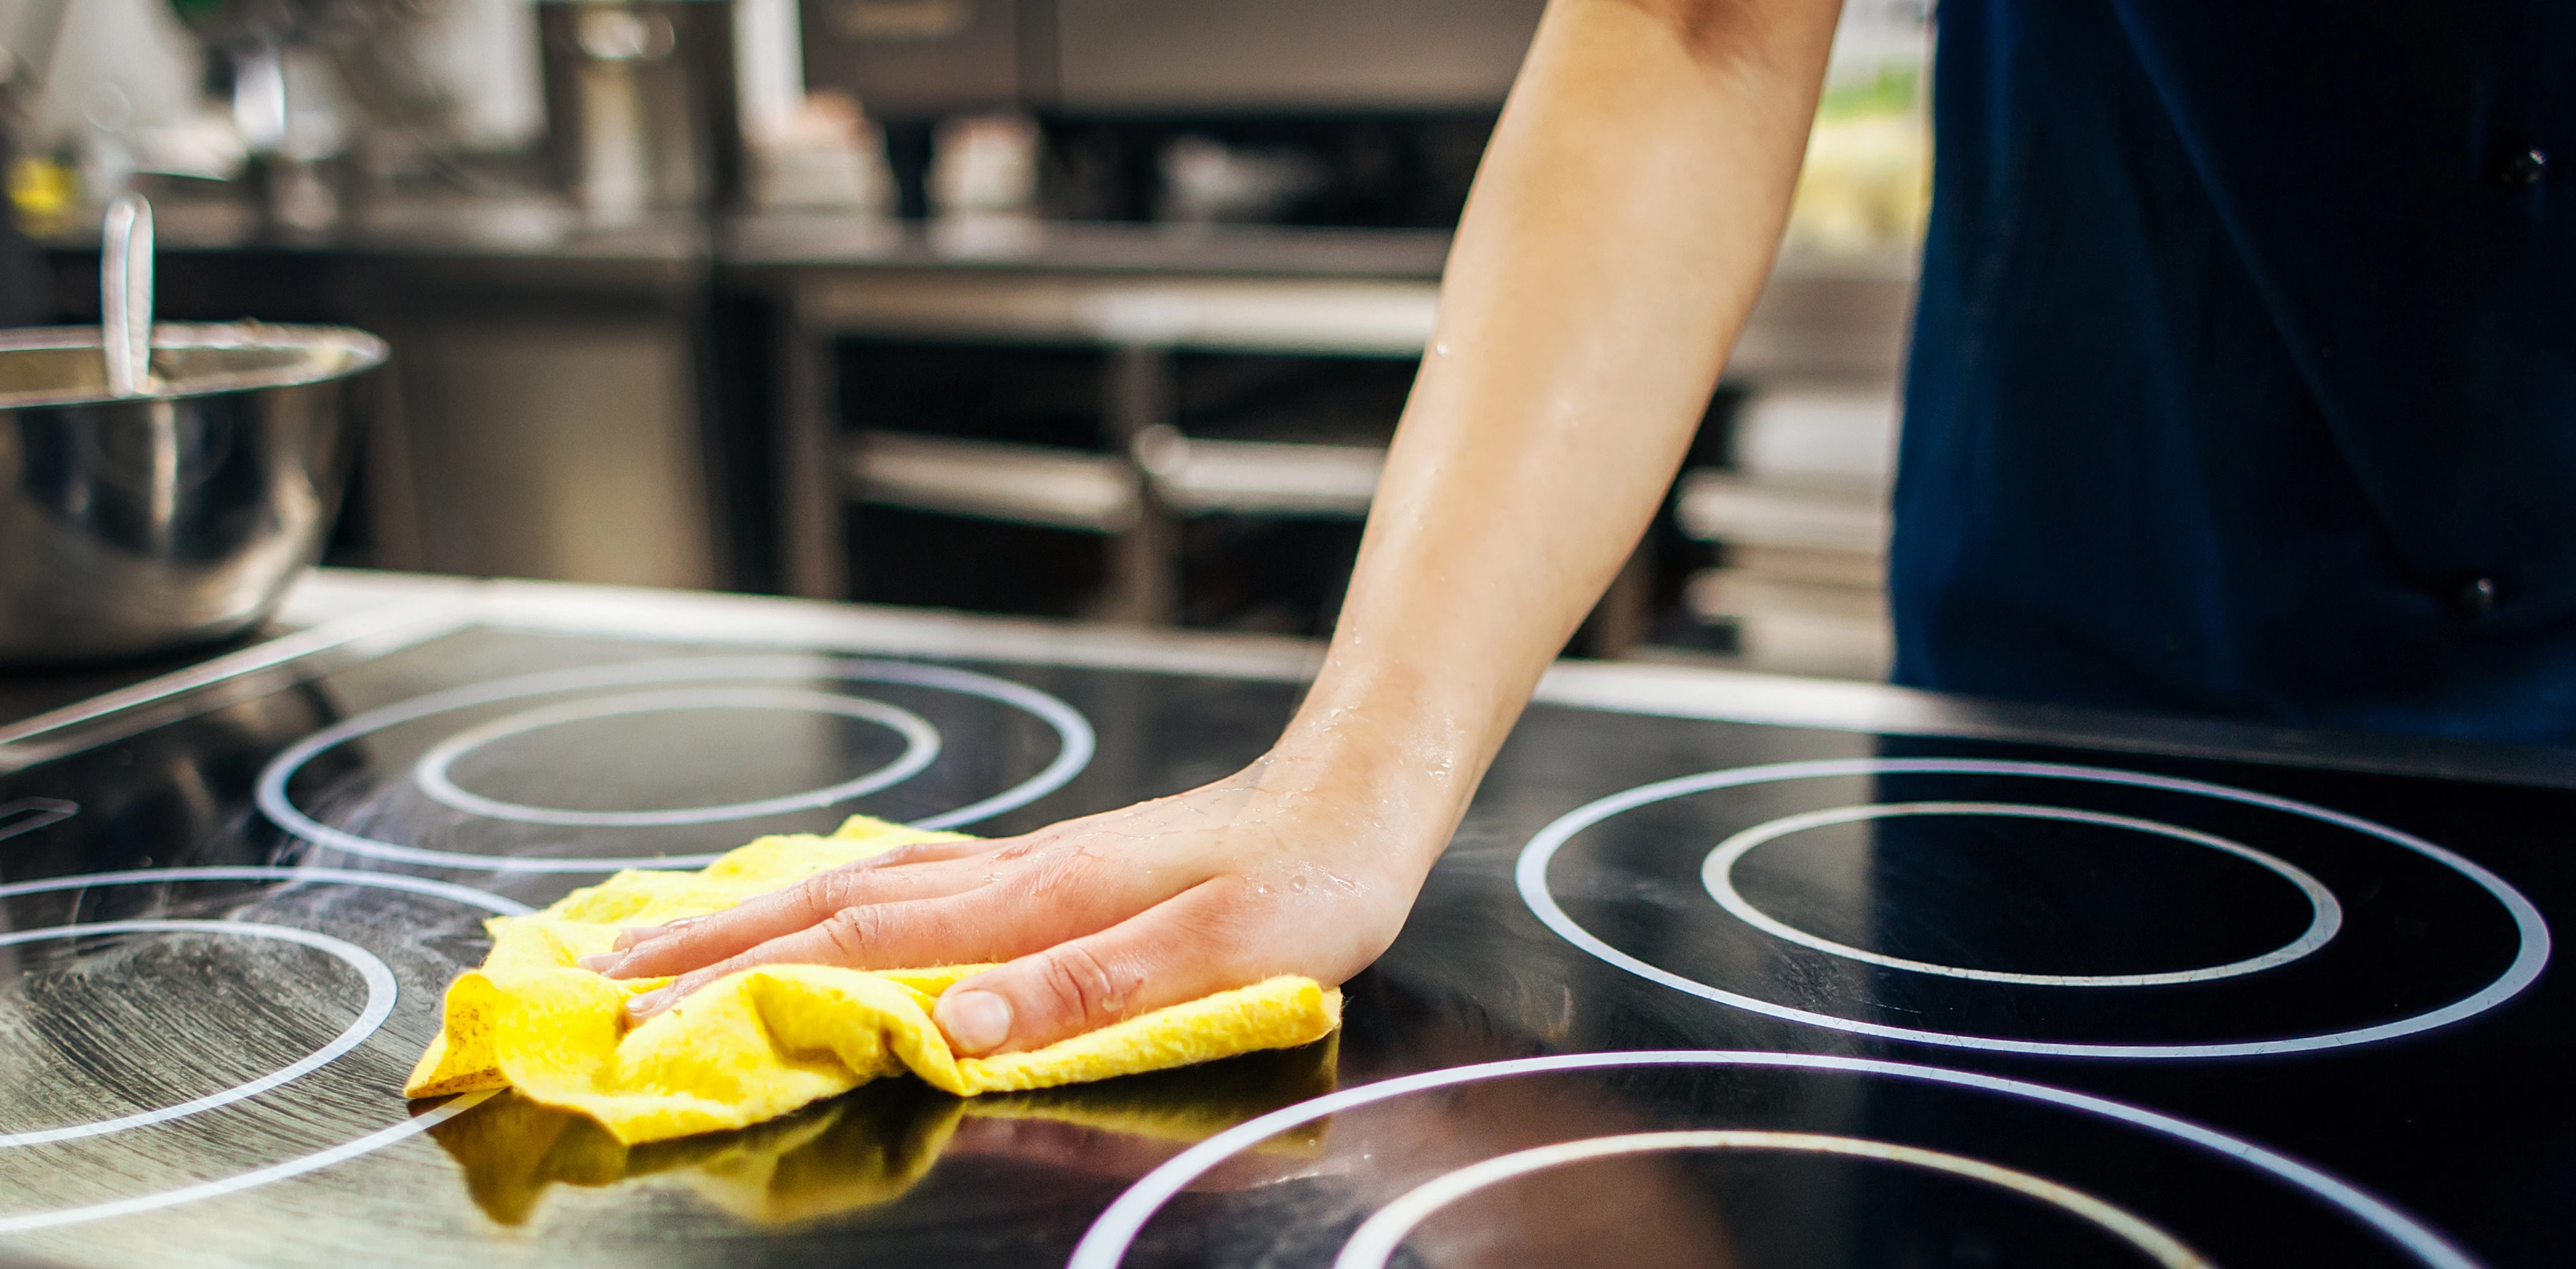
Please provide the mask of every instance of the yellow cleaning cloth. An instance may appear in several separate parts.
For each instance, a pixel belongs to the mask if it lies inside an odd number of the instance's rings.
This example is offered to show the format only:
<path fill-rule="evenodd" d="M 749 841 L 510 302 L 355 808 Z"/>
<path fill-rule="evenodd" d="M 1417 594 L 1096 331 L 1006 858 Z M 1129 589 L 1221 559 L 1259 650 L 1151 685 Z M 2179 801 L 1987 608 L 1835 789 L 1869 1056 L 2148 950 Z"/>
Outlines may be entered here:
<path fill-rule="evenodd" d="M 796 835 L 759 838 L 696 873 L 628 871 L 572 894 L 538 914 L 488 921 L 495 946 L 482 968 L 459 977 L 446 995 L 443 1028 L 416 1066 L 404 1090 L 415 1099 L 507 1086 L 540 1105 L 587 1114 L 624 1145 L 754 1125 L 885 1075 L 909 1073 L 952 1095 L 1032 1089 L 1194 1064 L 1241 1053 L 1308 1044 L 1338 1027 L 1340 996 L 1309 979 L 1288 976 L 1144 1014 L 1035 1051 L 979 1059 L 956 1057 L 929 1016 L 939 994 L 982 965 L 879 972 L 801 965 L 766 966 L 727 976 L 631 1031 L 624 1024 L 626 999 L 668 979 L 612 980 L 578 966 L 578 957 L 610 951 L 620 928 L 711 913 L 839 865 L 912 842 L 958 839 L 855 816 L 829 837 Z"/>

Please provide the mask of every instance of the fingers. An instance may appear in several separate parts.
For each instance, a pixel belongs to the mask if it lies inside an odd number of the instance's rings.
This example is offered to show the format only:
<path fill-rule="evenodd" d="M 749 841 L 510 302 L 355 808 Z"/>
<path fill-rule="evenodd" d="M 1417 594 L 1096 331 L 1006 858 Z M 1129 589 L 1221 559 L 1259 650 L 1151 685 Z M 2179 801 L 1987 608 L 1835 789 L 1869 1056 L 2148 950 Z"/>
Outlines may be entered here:
<path fill-rule="evenodd" d="M 1237 883 L 1223 879 L 1201 884 L 1107 929 L 1057 944 L 956 984 L 941 996 L 933 1017 L 958 1053 L 970 1056 L 1034 1049 L 1139 1013 L 1199 998 L 1264 977 L 1266 956 L 1247 953 L 1243 937 L 1248 923 Z"/>
<path fill-rule="evenodd" d="M 763 965 L 806 964 L 861 969 L 919 968 L 1007 958 L 1063 936 L 1055 930 L 1029 924 L 1022 916 L 983 893 L 854 906 L 729 957 L 683 973 L 666 987 L 630 998 L 626 1007 L 637 1022 L 658 1015 L 700 988 L 739 971 Z"/>
<path fill-rule="evenodd" d="M 1160 877 L 1128 860 L 1113 861 L 1077 846 L 1007 863 L 991 858 L 952 861 L 922 868 L 834 873 L 685 926 L 629 950 L 604 972 L 620 977 L 678 975 L 668 987 L 634 997 L 627 1006 L 637 1019 L 653 1017 L 706 983 L 751 966 L 784 963 L 819 964 L 865 969 L 911 968 L 1005 960 L 1099 931 L 1170 896 L 1172 889 L 1194 883 L 1168 870 Z M 917 899 L 887 898 L 906 889 L 919 893 Z M 818 910 L 847 899 L 837 910 Z"/>
<path fill-rule="evenodd" d="M 584 966 L 614 978 L 658 977 L 687 973 L 819 925 L 851 907 L 945 898 L 982 885 L 981 875 L 942 859 L 933 867 L 894 868 L 868 861 L 825 872 L 800 883 L 713 914 L 627 932 L 620 938 L 621 950 L 606 957 L 584 958 Z"/>

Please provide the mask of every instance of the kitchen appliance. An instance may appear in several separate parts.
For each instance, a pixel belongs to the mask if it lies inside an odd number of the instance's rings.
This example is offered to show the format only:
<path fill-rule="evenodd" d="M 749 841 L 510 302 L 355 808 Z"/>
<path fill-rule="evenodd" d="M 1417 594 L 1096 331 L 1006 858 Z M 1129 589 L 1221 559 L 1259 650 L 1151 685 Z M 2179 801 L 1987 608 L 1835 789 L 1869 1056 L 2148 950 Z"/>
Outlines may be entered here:
<path fill-rule="evenodd" d="M 338 507 L 364 404 L 358 378 L 387 359 L 386 346 L 372 335 L 343 327 L 153 324 L 150 206 L 128 194 L 109 209 L 103 253 L 103 325 L 98 328 L 36 328 L 0 333 L 0 611 L 0 663 L 60 662 L 133 656 L 232 635 L 260 622 L 299 573 L 316 561 Z"/>
<path fill-rule="evenodd" d="M 2576 1171 L 2576 986 L 2552 967 L 2554 923 L 2576 912 L 2575 764 L 2564 751 L 2314 734 L 1979 704 L 1892 689 L 1639 665 L 1561 664 L 1501 755 L 1393 948 L 1349 985 L 1343 1031 L 1311 1048 L 1108 1083 L 963 1101 L 890 1079 L 754 1129 L 624 1150 L 585 1122 L 499 1095 L 406 1106 L 396 1090 L 435 1025 L 443 985 L 485 953 L 480 927 L 628 867 L 686 867 L 761 833 L 824 830 L 852 811 L 996 836 L 1202 783 L 1262 754 L 1299 700 L 1312 644 L 1043 626 L 771 599 L 319 572 L 284 610 L 299 632 L 180 675 L 0 728 L 0 1254 L 68 1264 L 1045 1265 L 1723 1264 L 1749 1269 L 1962 1265 L 2528 1269 L 2564 1263 L 2563 1201 Z"/>
<path fill-rule="evenodd" d="M 735 110 L 731 5 L 698 0 L 551 0 L 538 6 L 547 112 L 557 172 L 565 188 L 591 220 L 607 224 L 633 223 L 655 212 L 698 210 L 729 201 L 739 181 L 741 138 Z"/>
<path fill-rule="evenodd" d="M 1501 102 L 1537 24 L 1541 0 L 1071 0 L 808 0 L 801 6 L 807 83 L 854 92 L 874 116 L 902 119 L 1014 105 L 1073 114 L 1277 111 L 1375 112 L 1493 108 Z"/>

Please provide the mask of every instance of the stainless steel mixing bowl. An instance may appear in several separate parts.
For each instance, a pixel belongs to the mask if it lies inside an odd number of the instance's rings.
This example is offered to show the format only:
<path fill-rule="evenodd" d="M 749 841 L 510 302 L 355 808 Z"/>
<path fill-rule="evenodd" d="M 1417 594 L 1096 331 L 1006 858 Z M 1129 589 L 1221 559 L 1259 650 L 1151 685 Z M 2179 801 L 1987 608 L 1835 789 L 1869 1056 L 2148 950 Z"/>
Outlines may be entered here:
<path fill-rule="evenodd" d="M 113 393 L 99 328 L 45 328 L 0 332 L 0 662 L 22 664 L 114 659 L 220 638 L 260 622 L 299 574 L 317 559 L 339 503 L 364 406 L 357 377 L 386 360 L 384 342 L 356 329 L 239 324 L 150 326 L 149 375 L 131 397 Z"/>
<path fill-rule="evenodd" d="M 387 359 L 382 340 L 349 328 L 154 324 L 153 217 L 148 201 L 129 192 L 107 207 L 102 236 L 102 322 L 99 328 L 46 328 L 0 333 L 0 665 L 122 658 L 218 638 L 252 626 L 272 610 L 296 575 L 315 562 L 336 514 L 364 404 L 355 380 Z"/>

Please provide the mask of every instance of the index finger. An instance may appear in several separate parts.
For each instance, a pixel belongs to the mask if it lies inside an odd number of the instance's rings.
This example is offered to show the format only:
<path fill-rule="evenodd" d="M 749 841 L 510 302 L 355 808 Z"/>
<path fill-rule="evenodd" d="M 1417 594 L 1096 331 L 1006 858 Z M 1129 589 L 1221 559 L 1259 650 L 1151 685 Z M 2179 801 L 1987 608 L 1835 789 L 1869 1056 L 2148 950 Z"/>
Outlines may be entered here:
<path fill-rule="evenodd" d="M 952 868 L 883 866 L 874 861 L 861 861 L 830 870 L 716 913 L 674 921 L 651 931 L 632 931 L 621 937 L 622 953 L 612 963 L 591 962 L 591 967 L 612 978 L 660 977 L 680 974 L 733 957 L 753 948 L 819 924 L 844 909 L 859 905 L 945 897 L 974 887 L 972 876 Z"/>

